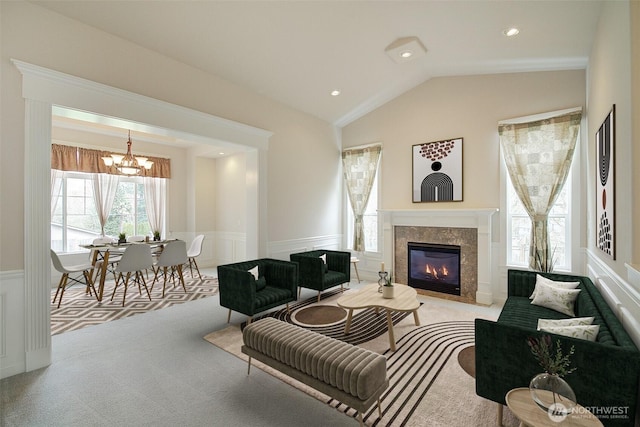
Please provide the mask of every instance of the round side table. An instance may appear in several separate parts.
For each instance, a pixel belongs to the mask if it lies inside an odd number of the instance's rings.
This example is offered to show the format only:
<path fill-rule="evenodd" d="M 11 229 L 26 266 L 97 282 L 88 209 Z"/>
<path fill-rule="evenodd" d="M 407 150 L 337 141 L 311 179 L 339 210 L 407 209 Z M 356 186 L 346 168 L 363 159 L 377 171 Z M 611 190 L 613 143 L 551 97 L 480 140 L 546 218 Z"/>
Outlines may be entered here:
<path fill-rule="evenodd" d="M 572 412 L 560 423 L 559 420 L 552 420 L 549 415 L 540 408 L 533 400 L 529 388 L 517 388 L 509 391 L 505 398 L 508 407 L 521 422 L 520 426 L 543 427 L 557 427 L 561 425 L 563 427 L 598 427 L 603 426 L 600 420 L 585 408 L 580 405 L 576 405 Z"/>

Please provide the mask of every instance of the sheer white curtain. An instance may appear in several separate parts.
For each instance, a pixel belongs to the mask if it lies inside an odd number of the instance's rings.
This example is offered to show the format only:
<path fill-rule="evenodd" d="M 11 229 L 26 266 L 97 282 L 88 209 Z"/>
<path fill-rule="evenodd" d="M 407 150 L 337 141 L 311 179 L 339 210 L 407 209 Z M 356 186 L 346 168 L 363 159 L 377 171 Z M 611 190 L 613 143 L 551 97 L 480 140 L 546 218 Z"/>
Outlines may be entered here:
<path fill-rule="evenodd" d="M 162 232 L 162 228 L 164 223 L 165 207 L 166 179 L 164 178 L 143 177 L 146 209 L 151 229 L 154 232 Z"/>
<path fill-rule="evenodd" d="M 354 225 L 353 250 L 361 252 L 365 251 L 365 246 L 363 218 L 377 170 L 382 146 L 378 145 L 368 147 L 344 150 L 342 155 L 344 174 L 348 194 L 354 217 Z"/>
<path fill-rule="evenodd" d="M 98 217 L 101 227 L 101 235 L 105 236 L 104 228 L 109 216 L 115 196 L 119 180 L 119 176 L 102 173 L 96 173 L 92 175 L 93 180 L 94 200 Z"/>
<path fill-rule="evenodd" d="M 535 270 L 550 271 L 553 265 L 553 250 L 549 248 L 549 238 L 547 228 L 548 215 L 565 182 L 571 163 L 580 127 L 582 109 L 573 109 L 568 111 L 549 113 L 548 117 L 525 120 L 521 122 L 513 121 L 500 122 L 498 127 L 503 155 L 512 184 L 532 222 L 529 256 L 529 267 Z"/>
<path fill-rule="evenodd" d="M 62 189 L 63 178 L 64 172 L 60 170 L 51 169 L 51 216 L 53 217 L 55 211 L 57 206 L 58 201 L 60 197 Z"/>

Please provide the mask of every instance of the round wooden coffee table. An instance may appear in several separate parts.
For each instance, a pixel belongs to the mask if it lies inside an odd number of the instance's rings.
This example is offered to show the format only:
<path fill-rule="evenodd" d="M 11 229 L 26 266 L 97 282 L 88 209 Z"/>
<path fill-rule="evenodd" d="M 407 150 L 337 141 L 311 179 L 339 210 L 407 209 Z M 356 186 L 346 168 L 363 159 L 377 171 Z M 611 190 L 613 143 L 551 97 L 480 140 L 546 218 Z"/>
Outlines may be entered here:
<path fill-rule="evenodd" d="M 421 325 L 417 311 L 420 306 L 415 289 L 409 286 L 401 284 L 394 284 L 394 298 L 383 298 L 382 293 L 377 292 L 379 285 L 376 283 L 365 286 L 358 291 L 349 293 L 341 297 L 337 301 L 337 305 L 349 310 L 345 326 L 345 334 L 349 333 L 352 318 L 353 310 L 369 308 L 384 309 L 386 313 L 389 334 L 390 348 L 394 352 L 396 349 L 391 312 L 395 311 L 406 312 L 413 312 L 416 326 Z"/>
<path fill-rule="evenodd" d="M 579 405 L 573 408 L 572 412 L 561 420 L 556 417 L 553 421 L 551 416 L 537 405 L 531 396 L 529 388 L 517 388 L 509 391 L 505 398 L 508 407 L 521 422 L 520 426 L 543 427 L 596 427 L 603 426 L 602 422 L 587 409 Z"/>

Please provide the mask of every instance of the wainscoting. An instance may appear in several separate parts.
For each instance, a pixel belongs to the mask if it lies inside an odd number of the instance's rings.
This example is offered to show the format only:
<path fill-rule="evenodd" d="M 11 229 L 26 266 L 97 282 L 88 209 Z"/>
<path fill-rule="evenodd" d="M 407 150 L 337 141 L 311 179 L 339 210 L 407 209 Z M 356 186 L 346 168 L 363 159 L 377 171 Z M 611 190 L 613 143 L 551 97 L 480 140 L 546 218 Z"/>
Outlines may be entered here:
<path fill-rule="evenodd" d="M 601 293 L 637 346 L 640 348 L 640 271 L 628 264 L 626 265 L 628 279 L 626 280 L 621 277 L 612 270 L 598 257 L 590 250 L 586 250 L 586 256 L 587 274 Z"/>
<path fill-rule="evenodd" d="M 267 248 L 267 257 L 284 260 L 289 260 L 289 254 L 296 253 L 319 249 L 342 250 L 342 234 L 337 235 L 317 236 L 305 238 L 279 241 L 269 242 Z"/>

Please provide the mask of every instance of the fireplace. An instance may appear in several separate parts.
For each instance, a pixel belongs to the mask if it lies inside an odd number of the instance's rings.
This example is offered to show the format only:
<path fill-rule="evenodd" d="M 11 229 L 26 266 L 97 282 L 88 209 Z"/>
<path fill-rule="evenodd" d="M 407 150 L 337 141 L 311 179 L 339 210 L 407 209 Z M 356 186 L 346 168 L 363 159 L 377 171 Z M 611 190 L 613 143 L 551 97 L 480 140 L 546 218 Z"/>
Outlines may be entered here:
<path fill-rule="evenodd" d="M 420 289 L 455 295 L 461 296 L 460 275 L 461 277 L 460 259 L 461 247 L 456 245 L 426 243 L 408 242 L 407 247 L 408 259 L 408 285 Z"/>

